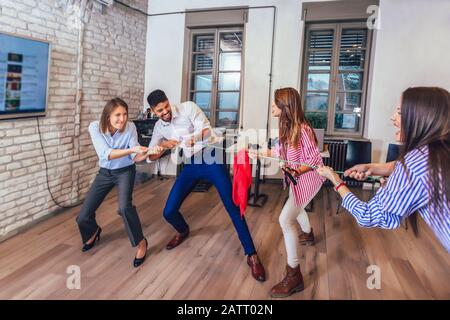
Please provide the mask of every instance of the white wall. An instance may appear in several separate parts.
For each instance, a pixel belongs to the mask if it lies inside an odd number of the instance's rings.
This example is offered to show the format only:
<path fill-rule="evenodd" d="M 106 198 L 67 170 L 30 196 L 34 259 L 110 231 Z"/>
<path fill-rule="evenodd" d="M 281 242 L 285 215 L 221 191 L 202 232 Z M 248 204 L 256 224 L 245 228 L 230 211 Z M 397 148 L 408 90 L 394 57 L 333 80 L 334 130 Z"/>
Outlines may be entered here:
<path fill-rule="evenodd" d="M 402 91 L 411 85 L 435 85 L 450 89 L 450 61 L 447 57 L 450 50 L 450 0 L 380 0 L 381 17 L 381 27 L 374 35 L 374 55 L 372 59 L 372 73 L 369 91 L 368 107 L 364 136 L 373 141 L 373 160 L 379 161 L 385 158 L 387 144 L 394 140 L 394 131 L 390 124 L 389 117 L 398 101 Z M 304 25 L 301 20 L 301 6 L 304 1 L 290 0 L 273 1 L 227 0 L 208 1 L 204 0 L 183 0 L 171 1 L 155 0 L 150 2 L 149 13 L 180 11 L 188 9 L 222 7 L 276 5 L 277 13 L 271 96 L 276 88 L 288 86 L 299 88 L 300 63 Z M 269 77 L 272 28 L 272 9 L 263 10 L 250 10 L 246 31 L 243 113 L 243 121 L 244 129 L 251 128 L 265 129 L 268 118 Z M 176 15 L 149 17 L 148 22 L 146 72 L 144 97 L 153 89 L 158 88 L 164 89 L 173 103 L 179 102 L 181 93 L 184 41 L 184 14 Z M 271 128 L 277 128 L 277 120 L 269 119 Z"/>
<path fill-rule="evenodd" d="M 376 44 L 372 76 L 371 97 L 369 104 L 367 137 L 372 141 L 374 150 L 374 159 L 383 160 L 386 156 L 387 144 L 395 139 L 394 130 L 389 120 L 389 116 L 393 113 L 395 106 L 400 103 L 401 92 L 411 86 L 440 86 L 450 91 L 450 0 L 380 0 L 380 7 L 381 11 L 380 28 L 376 35 Z"/>
<path fill-rule="evenodd" d="M 179 102 L 181 98 L 181 89 L 183 61 L 184 39 L 184 15 L 170 15 L 166 16 L 149 17 L 147 27 L 156 28 L 151 32 L 147 32 L 147 39 L 151 43 L 147 43 L 145 70 L 144 106 L 148 107 L 146 100 L 147 95 L 153 90 L 157 88 L 164 90 L 172 102 Z M 155 8 L 158 2 L 164 3 L 164 1 L 152 1 Z"/>

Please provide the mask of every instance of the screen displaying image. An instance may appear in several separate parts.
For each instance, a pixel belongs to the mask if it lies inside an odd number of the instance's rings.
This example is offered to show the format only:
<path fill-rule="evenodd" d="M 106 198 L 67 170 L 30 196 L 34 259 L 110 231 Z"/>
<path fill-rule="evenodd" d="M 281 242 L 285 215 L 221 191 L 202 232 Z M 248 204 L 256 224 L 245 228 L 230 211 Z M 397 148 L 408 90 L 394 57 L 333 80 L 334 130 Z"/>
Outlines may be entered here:
<path fill-rule="evenodd" d="M 45 42 L 0 33 L 0 119 L 44 115 L 47 103 L 47 90 L 50 44 Z"/>

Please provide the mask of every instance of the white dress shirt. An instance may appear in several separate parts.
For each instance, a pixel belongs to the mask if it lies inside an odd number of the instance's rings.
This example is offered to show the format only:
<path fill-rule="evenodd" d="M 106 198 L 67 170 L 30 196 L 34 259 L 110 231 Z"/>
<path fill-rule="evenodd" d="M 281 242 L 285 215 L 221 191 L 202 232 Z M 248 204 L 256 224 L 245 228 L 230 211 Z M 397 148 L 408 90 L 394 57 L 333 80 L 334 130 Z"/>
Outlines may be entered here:
<path fill-rule="evenodd" d="M 149 148 L 159 145 L 164 140 L 174 140 L 181 141 L 180 146 L 183 150 L 185 157 L 189 158 L 197 152 L 203 149 L 204 145 L 200 140 L 191 147 L 187 147 L 184 142 L 194 135 L 198 135 L 204 128 L 211 128 L 209 121 L 201 109 L 193 102 L 188 101 L 177 105 L 171 105 L 172 114 L 172 118 L 170 122 L 166 122 L 161 119 L 157 121 L 153 130 L 152 138 L 149 144 Z"/>

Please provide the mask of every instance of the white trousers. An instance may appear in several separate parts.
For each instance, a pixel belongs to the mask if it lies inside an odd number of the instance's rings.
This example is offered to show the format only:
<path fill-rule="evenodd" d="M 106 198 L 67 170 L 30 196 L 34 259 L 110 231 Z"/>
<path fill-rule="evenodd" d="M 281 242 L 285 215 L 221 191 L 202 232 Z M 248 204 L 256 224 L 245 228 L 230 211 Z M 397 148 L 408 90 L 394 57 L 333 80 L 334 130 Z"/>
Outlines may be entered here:
<path fill-rule="evenodd" d="M 306 233 L 311 233 L 311 228 L 308 216 L 305 210 L 306 204 L 301 207 L 296 207 L 294 201 L 294 196 L 290 188 L 289 191 L 289 196 L 283 208 L 279 217 L 279 222 L 283 233 L 287 257 L 287 263 L 292 268 L 299 266 L 298 249 L 299 240 L 298 237 L 298 223 L 300 226 L 302 231 Z"/>

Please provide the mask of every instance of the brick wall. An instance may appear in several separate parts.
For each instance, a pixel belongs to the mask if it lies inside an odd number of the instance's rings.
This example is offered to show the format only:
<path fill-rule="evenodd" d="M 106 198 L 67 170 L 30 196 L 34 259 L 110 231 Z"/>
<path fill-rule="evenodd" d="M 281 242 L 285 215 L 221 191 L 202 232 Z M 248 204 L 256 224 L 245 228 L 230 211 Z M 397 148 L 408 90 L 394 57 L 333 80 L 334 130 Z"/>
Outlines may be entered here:
<path fill-rule="evenodd" d="M 49 186 L 55 199 L 66 206 L 83 199 L 98 169 L 98 159 L 91 143 L 87 128 L 90 122 L 98 119 L 106 101 L 115 96 L 121 97 L 130 105 L 129 116 L 135 118 L 142 105 L 144 85 L 144 72 L 147 20 L 144 15 L 116 4 L 103 10 L 95 5 L 91 11 L 90 20 L 86 26 L 83 43 L 82 94 L 79 131 L 76 124 L 76 102 L 78 39 L 79 30 L 68 25 L 68 14 L 57 5 L 68 1 L 48 0 L 0 0 L 0 31 L 47 40 L 52 44 L 52 57 L 49 80 L 49 98 L 46 117 L 39 119 L 44 149 L 48 164 Z M 39 141 L 36 118 L 18 120 L 0 120 L 0 241 L 8 237 L 24 226 L 29 225 L 47 215 L 54 213 L 58 208 L 52 200 L 47 188 L 44 158 Z M 147 0 L 130 0 L 123 1 L 144 11 L 147 11 Z"/>

